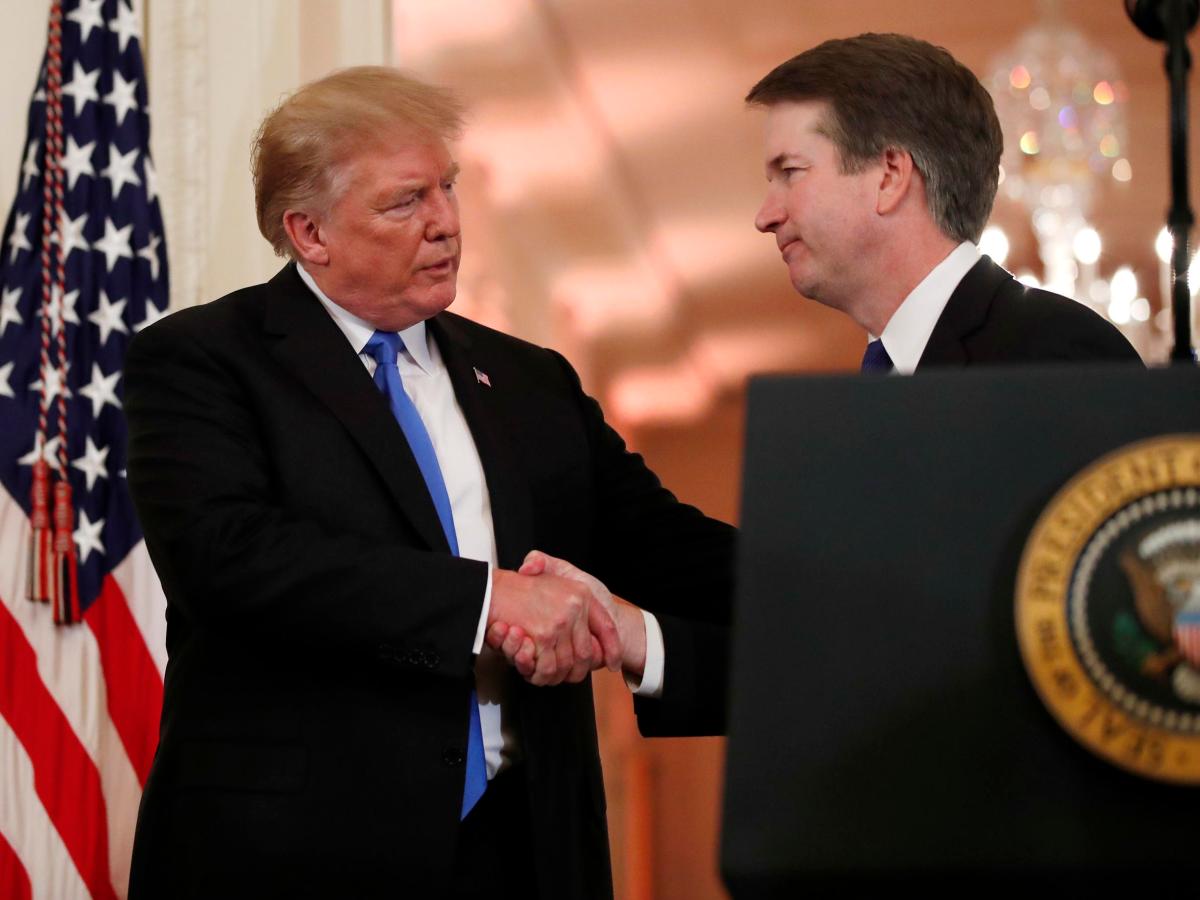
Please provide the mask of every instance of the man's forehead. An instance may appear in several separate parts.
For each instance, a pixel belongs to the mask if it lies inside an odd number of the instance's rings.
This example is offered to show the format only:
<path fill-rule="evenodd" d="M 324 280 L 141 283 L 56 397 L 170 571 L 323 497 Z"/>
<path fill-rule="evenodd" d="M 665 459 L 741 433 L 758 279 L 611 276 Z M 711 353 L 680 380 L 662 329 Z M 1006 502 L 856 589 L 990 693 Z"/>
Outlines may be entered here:
<path fill-rule="evenodd" d="M 764 156 L 768 166 L 779 162 L 781 158 L 789 154 L 801 152 L 829 139 L 824 128 L 829 110 L 828 104 L 822 101 L 807 101 L 786 101 L 771 105 L 767 110 L 764 128 Z"/>
<path fill-rule="evenodd" d="M 785 134 L 799 136 L 806 134 L 823 134 L 821 127 L 827 120 L 830 109 L 828 102 L 817 100 L 802 100 L 798 101 L 783 101 L 773 104 L 767 108 L 766 129 L 768 136 L 776 134 Z"/>
<path fill-rule="evenodd" d="M 448 173 L 457 174 L 458 166 L 444 140 L 436 135 L 415 135 L 408 132 L 391 135 L 381 135 L 347 148 L 346 167 L 357 173 L 388 174 L 397 177 L 426 177 L 432 170 L 439 178 Z"/>

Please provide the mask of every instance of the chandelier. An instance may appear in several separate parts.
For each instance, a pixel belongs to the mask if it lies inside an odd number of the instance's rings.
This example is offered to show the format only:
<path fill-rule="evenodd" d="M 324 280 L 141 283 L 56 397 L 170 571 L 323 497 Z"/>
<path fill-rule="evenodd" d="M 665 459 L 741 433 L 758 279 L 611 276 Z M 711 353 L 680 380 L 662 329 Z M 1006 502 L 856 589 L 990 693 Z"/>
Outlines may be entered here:
<path fill-rule="evenodd" d="M 1005 138 L 1000 177 L 1003 194 L 1028 209 L 1043 268 L 1041 278 L 1032 272 L 1017 273 L 1021 280 L 1076 299 L 1095 309 L 1123 330 L 1145 358 L 1165 358 L 1170 322 L 1169 303 L 1152 321 L 1150 301 L 1140 291 L 1133 268 L 1121 264 L 1103 278 L 1099 268 L 1102 238 L 1088 220 L 1099 188 L 1105 181 L 1128 182 L 1134 177 L 1126 152 L 1129 137 L 1126 116 L 1128 89 L 1111 54 L 1093 44 L 1063 18 L 1058 0 L 1042 0 L 1040 20 L 994 59 L 987 81 Z M 1009 242 L 998 226 L 990 226 L 981 241 L 981 248 L 1002 263 Z M 1160 234 L 1155 249 L 1163 259 L 1163 238 Z"/>

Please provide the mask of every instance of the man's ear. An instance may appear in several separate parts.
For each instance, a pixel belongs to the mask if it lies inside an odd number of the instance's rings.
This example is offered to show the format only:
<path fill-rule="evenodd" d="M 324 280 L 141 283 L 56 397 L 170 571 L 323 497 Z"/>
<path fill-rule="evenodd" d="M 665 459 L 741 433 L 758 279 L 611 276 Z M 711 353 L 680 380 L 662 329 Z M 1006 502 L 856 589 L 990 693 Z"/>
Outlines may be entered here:
<path fill-rule="evenodd" d="M 885 216 L 898 208 L 913 188 L 914 179 L 920 177 L 914 166 L 911 154 L 906 150 L 895 147 L 887 147 L 881 156 L 882 168 L 877 199 L 877 213 Z"/>
<path fill-rule="evenodd" d="M 287 208 L 283 215 L 283 224 L 290 241 L 301 259 L 314 265 L 322 266 L 329 263 L 329 255 L 319 222 L 308 213 Z"/>

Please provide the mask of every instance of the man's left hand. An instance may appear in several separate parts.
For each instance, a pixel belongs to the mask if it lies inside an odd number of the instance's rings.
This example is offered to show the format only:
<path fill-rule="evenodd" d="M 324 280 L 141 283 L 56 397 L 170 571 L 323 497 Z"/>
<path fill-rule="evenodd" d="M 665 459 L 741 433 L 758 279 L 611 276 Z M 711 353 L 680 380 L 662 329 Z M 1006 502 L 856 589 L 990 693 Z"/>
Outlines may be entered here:
<path fill-rule="evenodd" d="M 617 625 L 622 650 L 621 669 L 627 674 L 640 679 L 644 670 L 646 655 L 646 636 L 644 619 L 640 608 L 613 596 L 601 581 L 566 561 L 534 549 L 527 555 L 518 573 L 528 576 L 547 574 L 574 580 L 587 587 L 594 600 L 608 611 Z M 496 621 L 489 629 L 486 637 L 488 645 L 502 652 L 524 678 L 531 678 L 536 666 L 536 654 L 533 642 L 520 627 Z M 594 636 L 593 659 L 601 661 L 593 667 L 598 669 L 604 660 L 601 652 Z M 567 680 L 572 683 L 580 681 L 586 676 L 588 669 L 573 673 Z"/>

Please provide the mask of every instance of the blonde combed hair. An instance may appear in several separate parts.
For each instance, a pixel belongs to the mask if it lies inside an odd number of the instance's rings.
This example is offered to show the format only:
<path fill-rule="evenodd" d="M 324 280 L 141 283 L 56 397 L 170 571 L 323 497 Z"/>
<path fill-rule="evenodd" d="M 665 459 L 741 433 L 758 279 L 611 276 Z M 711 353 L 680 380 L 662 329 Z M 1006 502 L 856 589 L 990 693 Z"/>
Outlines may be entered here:
<path fill-rule="evenodd" d="M 347 161 L 356 148 L 402 131 L 418 137 L 435 137 L 450 141 L 460 135 L 463 123 L 463 106 L 450 91 L 421 81 L 398 70 L 381 66 L 362 66 L 341 70 L 305 85 L 286 98 L 264 119 L 253 141 L 252 168 L 258 228 L 279 256 L 295 255 L 282 221 L 285 210 L 308 208 L 328 212 L 340 192 Z"/>

